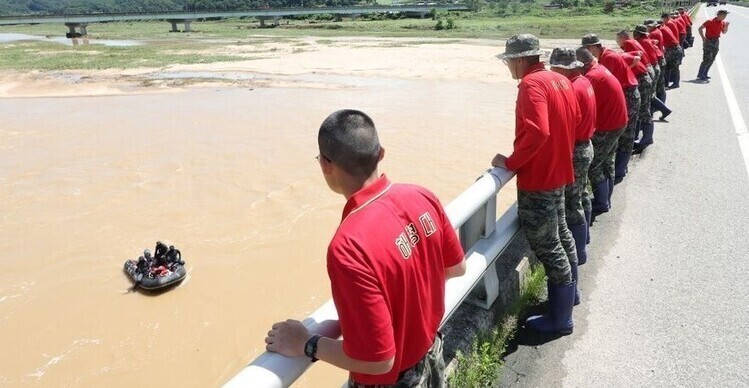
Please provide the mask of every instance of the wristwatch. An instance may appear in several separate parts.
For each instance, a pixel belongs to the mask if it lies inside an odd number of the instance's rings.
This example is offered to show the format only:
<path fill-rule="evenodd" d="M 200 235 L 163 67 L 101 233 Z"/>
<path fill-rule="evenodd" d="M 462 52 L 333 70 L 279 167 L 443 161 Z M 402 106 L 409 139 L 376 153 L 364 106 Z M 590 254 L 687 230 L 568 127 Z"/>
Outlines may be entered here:
<path fill-rule="evenodd" d="M 305 344 L 304 349 L 304 354 L 311 359 L 311 362 L 315 362 L 318 360 L 316 357 L 318 342 L 318 340 L 323 336 L 316 334 L 309 338 Z"/>

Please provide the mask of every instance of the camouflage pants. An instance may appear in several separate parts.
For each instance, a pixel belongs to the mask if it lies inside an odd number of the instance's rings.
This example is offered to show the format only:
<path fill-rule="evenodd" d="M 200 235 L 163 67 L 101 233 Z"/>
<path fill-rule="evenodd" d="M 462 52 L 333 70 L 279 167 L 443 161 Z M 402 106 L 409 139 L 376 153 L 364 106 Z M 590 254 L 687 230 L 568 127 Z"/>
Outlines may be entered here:
<path fill-rule="evenodd" d="M 641 124 L 645 124 L 652 123 L 652 116 L 650 108 L 653 95 L 653 82 L 651 77 L 647 73 L 638 77 L 638 90 L 640 94 L 640 107 L 638 113 L 638 122 Z"/>
<path fill-rule="evenodd" d="M 665 49 L 666 65 L 665 73 L 664 77 L 666 85 L 670 84 L 673 80 L 675 76 L 679 71 L 679 67 L 681 63 L 684 53 L 683 49 L 679 46 L 673 46 Z"/>
<path fill-rule="evenodd" d="M 358 383 L 349 378 L 348 384 L 348 388 L 445 388 L 446 386 L 444 375 L 445 369 L 445 364 L 443 354 L 443 343 L 442 334 L 438 333 L 432 346 L 422 360 L 414 366 L 400 373 L 397 383 L 390 385 L 366 385 Z"/>
<path fill-rule="evenodd" d="M 566 219 L 568 225 L 577 225 L 586 223 L 585 211 L 591 212 L 591 194 L 588 190 L 588 177 L 589 169 L 593 156 L 593 148 L 590 140 L 576 143 L 573 156 L 573 161 L 575 177 L 575 182 L 566 186 L 565 191 L 565 201 Z"/>
<path fill-rule="evenodd" d="M 619 138 L 617 150 L 626 153 L 631 153 L 633 149 L 635 133 L 638 123 L 639 110 L 641 109 L 641 97 L 638 88 L 633 86 L 624 90 L 628 114 L 628 121 L 626 129 Z"/>
<path fill-rule="evenodd" d="M 659 64 L 658 74 L 658 78 L 656 84 L 656 95 L 661 101 L 666 102 L 665 78 L 666 64 L 665 58 L 662 58 Z"/>
<path fill-rule="evenodd" d="M 719 51 L 719 39 L 708 39 L 704 40 L 703 47 L 703 60 L 700 66 L 700 71 L 706 76 L 716 57 Z"/>
<path fill-rule="evenodd" d="M 594 187 L 608 178 L 613 179 L 615 175 L 614 162 L 615 164 L 615 153 L 617 148 L 618 140 L 621 135 L 626 128 L 622 128 L 617 130 L 602 132 L 596 132 L 591 140 L 593 148 L 593 157 L 590 166 L 588 175 L 592 187 Z"/>
<path fill-rule="evenodd" d="M 577 257 L 574 239 L 567 225 L 565 214 L 564 188 L 559 188 L 554 190 L 533 192 L 518 190 L 518 214 L 521 227 L 525 233 L 532 251 L 543 265 L 550 283 L 557 285 L 566 285 L 572 282 L 570 263 L 577 263 Z"/>

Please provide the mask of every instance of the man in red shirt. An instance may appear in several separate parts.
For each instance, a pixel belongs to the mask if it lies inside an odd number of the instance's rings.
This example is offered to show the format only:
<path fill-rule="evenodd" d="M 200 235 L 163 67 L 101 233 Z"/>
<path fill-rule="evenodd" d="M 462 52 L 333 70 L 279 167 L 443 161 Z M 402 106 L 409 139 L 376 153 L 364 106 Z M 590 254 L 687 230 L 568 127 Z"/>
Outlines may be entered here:
<path fill-rule="evenodd" d="M 300 321 L 289 320 L 274 324 L 266 339 L 267 350 L 292 357 L 307 356 L 314 362 L 318 359 L 350 371 L 349 387 L 380 386 L 419 387 L 444 387 L 444 361 L 442 357 L 442 341 L 437 331 L 444 313 L 444 292 L 446 279 L 465 273 L 464 253 L 456 234 L 439 201 L 431 192 L 418 186 L 392 183 L 383 175 L 378 174 L 377 166 L 384 155 L 373 121 L 365 113 L 354 110 L 341 110 L 331 114 L 321 125 L 318 136 L 319 153 L 318 160 L 324 177 L 331 190 L 347 198 L 340 224 L 328 248 L 327 267 L 343 340 L 311 335 Z"/>
<path fill-rule="evenodd" d="M 577 123 L 574 136 L 575 140 L 575 146 L 573 154 L 573 162 L 575 181 L 565 187 L 565 195 L 566 221 L 575 241 L 578 265 L 586 264 L 587 260 L 587 245 L 589 228 L 588 217 L 591 212 L 591 205 L 590 194 L 587 189 L 589 169 L 593 156 L 593 148 L 590 140 L 594 134 L 596 117 L 596 101 L 593 88 L 589 80 L 583 76 L 581 71 L 583 64 L 576 60 L 575 50 L 571 48 L 556 48 L 552 51 L 549 61 L 551 70 L 564 76 L 571 81 L 581 114 L 581 120 Z M 571 269 L 573 280 L 577 282 L 577 266 L 571 263 Z M 576 292 L 575 304 L 579 304 L 579 292 Z"/>
<path fill-rule="evenodd" d="M 627 174 L 627 167 L 633 150 L 636 131 L 641 103 L 641 97 L 638 87 L 638 81 L 631 68 L 625 61 L 623 57 L 612 50 L 602 46 L 601 42 L 595 34 L 587 34 L 582 39 L 582 46 L 587 48 L 598 60 L 598 62 L 609 70 L 619 81 L 622 86 L 627 104 L 628 118 L 627 128 L 619 138 L 615 161 L 615 183 L 621 182 Z"/>
<path fill-rule="evenodd" d="M 730 22 L 724 21 L 729 11 L 723 10 L 719 10 L 715 18 L 706 21 L 699 27 L 698 31 L 703 42 L 703 60 L 700 66 L 697 79 L 706 83 L 710 78 L 707 74 L 717 55 L 719 50 L 719 39 L 721 35 L 727 33 Z"/>
<path fill-rule="evenodd" d="M 592 211 L 594 215 L 608 212 L 611 207 L 611 193 L 613 192 L 615 175 L 615 156 L 619 138 L 626 128 L 628 119 L 626 100 L 620 83 L 607 69 L 598 63 L 592 53 L 584 47 L 576 49 L 576 58 L 585 65 L 582 70 L 584 75 L 590 82 L 593 88 L 596 101 L 596 115 L 595 132 L 591 140 L 594 151 L 594 155 L 589 170 L 589 177 L 593 193 Z"/>
<path fill-rule="evenodd" d="M 571 82 L 562 75 L 546 70 L 540 59 L 541 52 L 538 39 L 531 34 L 519 34 L 507 40 L 505 53 L 500 55 L 514 78 L 520 80 L 516 109 L 516 134 L 513 153 L 508 157 L 498 153 L 492 160 L 492 165 L 515 171 L 517 175 L 518 201 L 518 213 L 521 227 L 527 236 L 531 248 L 546 269 L 549 307 L 547 314 L 531 317 L 526 322 L 526 327 L 543 332 L 569 334 L 573 331 L 572 313 L 576 284 L 572 277 L 571 266 L 578 265 L 574 239 L 566 224 L 564 188 L 575 181 L 572 160 L 576 125 L 582 118 Z"/>
<path fill-rule="evenodd" d="M 665 103 L 666 99 L 665 78 L 667 67 L 667 63 L 665 55 L 664 37 L 659 27 L 658 22 L 652 19 L 647 19 L 643 23 L 647 28 L 650 35 L 649 37 L 651 40 L 657 47 L 659 51 L 659 62 L 660 70 L 656 82 L 655 94 L 659 100 Z"/>
<path fill-rule="evenodd" d="M 652 136 L 654 129 L 651 110 L 651 106 L 654 95 L 653 78 L 655 74 L 651 64 L 655 61 L 649 57 L 646 51 L 640 43 L 631 38 L 628 31 L 623 30 L 617 33 L 616 40 L 619 45 L 625 52 L 622 54 L 637 78 L 638 82 L 638 88 L 641 98 L 641 102 L 638 114 L 638 124 L 636 129 L 634 139 L 639 138 L 639 133 L 642 131 L 652 144 Z M 633 145 L 633 153 L 641 153 L 644 148 L 637 143 Z"/>
<path fill-rule="evenodd" d="M 694 38 L 692 32 L 692 24 L 693 26 L 692 20 L 688 12 L 687 13 L 683 7 L 677 7 L 677 11 L 680 17 L 684 20 L 686 27 L 686 44 L 685 49 L 693 46 Z"/>
<path fill-rule="evenodd" d="M 680 66 L 685 53 L 680 43 L 678 27 L 674 20 L 671 20 L 669 13 L 664 13 L 660 16 L 663 23 L 661 29 L 664 39 L 665 53 L 667 64 L 666 77 L 665 75 L 666 90 L 679 88 L 680 80 Z"/>

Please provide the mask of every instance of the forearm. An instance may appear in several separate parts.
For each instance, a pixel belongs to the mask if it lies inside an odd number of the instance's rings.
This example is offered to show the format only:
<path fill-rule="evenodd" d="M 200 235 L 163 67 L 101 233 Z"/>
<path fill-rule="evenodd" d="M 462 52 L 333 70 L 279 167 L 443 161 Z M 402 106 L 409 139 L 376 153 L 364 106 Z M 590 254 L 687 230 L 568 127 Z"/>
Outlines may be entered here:
<path fill-rule="evenodd" d="M 348 357 L 342 349 L 343 341 L 331 338 L 323 337 L 318 341 L 318 345 L 316 357 L 321 360 L 338 367 L 346 370 L 358 373 L 371 374 L 375 375 L 387 373 L 392 369 L 393 363 L 393 358 L 384 361 L 376 362 L 370 362 L 358 360 Z"/>

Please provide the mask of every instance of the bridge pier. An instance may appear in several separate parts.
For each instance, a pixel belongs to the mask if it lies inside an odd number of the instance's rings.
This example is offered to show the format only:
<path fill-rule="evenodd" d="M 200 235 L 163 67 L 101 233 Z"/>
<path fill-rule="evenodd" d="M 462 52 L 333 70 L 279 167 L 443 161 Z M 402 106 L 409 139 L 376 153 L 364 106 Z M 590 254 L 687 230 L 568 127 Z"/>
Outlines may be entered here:
<path fill-rule="evenodd" d="M 281 17 L 276 16 L 274 17 L 257 17 L 260 22 L 260 27 L 263 28 L 267 27 L 265 23 L 266 20 L 273 20 L 273 25 L 274 27 L 278 27 L 280 25 L 280 21 Z"/>
<path fill-rule="evenodd" d="M 167 21 L 171 24 L 172 28 L 169 32 L 191 32 L 191 25 L 192 19 L 167 19 Z M 184 30 L 180 31 L 177 25 L 179 24 L 183 24 L 184 26 Z"/>
<path fill-rule="evenodd" d="M 88 23 L 72 23 L 69 22 L 64 25 L 69 28 L 69 32 L 65 34 L 67 38 L 74 38 L 88 35 L 87 34 L 87 27 Z M 75 29 L 79 29 L 79 32 Z"/>

